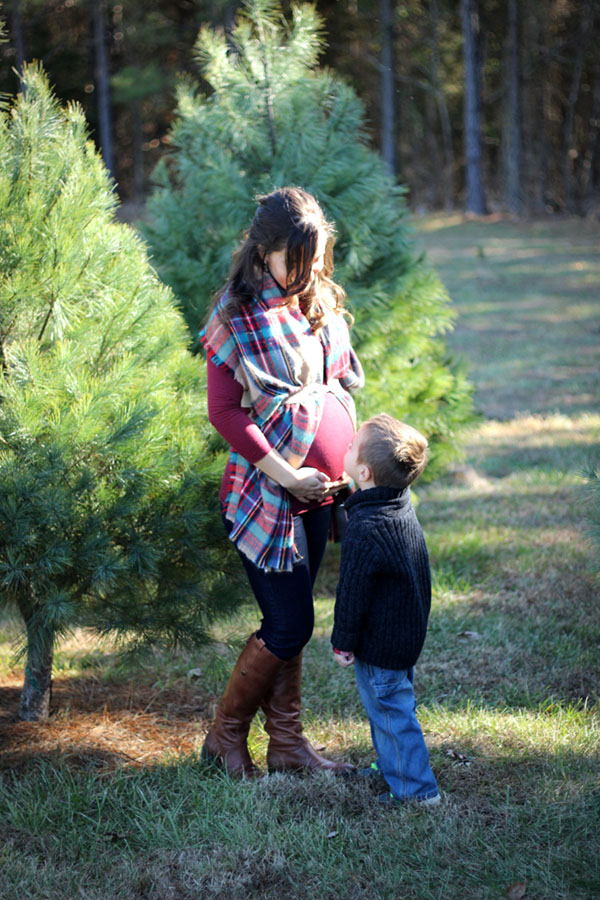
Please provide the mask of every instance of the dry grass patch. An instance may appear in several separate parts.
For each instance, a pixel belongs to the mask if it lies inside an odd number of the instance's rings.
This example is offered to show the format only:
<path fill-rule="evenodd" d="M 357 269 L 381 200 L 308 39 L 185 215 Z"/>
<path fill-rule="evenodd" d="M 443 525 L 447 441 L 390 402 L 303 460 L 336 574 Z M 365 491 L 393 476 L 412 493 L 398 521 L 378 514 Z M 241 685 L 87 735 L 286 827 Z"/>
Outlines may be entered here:
<path fill-rule="evenodd" d="M 167 757 L 179 757 L 194 753 L 201 744 L 212 712 L 206 693 L 184 683 L 167 690 L 158 690 L 151 685 L 142 685 L 132 680 L 125 684 L 103 683 L 95 679 L 73 678 L 56 678 L 53 687 L 53 715 L 47 724 L 19 722 L 16 717 L 22 681 L 15 678 L 5 680 L 0 688 L 2 744 L 0 767 L 7 768 L 45 758 L 71 762 L 75 765 L 90 767 L 139 766 L 163 763 Z"/>

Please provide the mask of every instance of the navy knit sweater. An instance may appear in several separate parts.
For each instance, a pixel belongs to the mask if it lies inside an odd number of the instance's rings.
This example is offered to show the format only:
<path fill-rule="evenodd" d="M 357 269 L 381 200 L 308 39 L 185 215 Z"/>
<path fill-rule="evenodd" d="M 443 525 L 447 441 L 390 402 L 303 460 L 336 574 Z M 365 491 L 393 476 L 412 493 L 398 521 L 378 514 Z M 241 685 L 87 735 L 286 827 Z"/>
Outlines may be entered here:
<path fill-rule="evenodd" d="M 355 492 L 344 504 L 349 519 L 343 538 L 340 577 L 336 598 L 334 627 L 331 639 L 333 646 L 339 650 L 352 651 L 361 662 L 389 669 L 406 669 L 416 664 L 424 643 L 431 600 L 431 585 L 429 561 L 423 534 L 410 498 L 410 491 L 379 487 Z"/>

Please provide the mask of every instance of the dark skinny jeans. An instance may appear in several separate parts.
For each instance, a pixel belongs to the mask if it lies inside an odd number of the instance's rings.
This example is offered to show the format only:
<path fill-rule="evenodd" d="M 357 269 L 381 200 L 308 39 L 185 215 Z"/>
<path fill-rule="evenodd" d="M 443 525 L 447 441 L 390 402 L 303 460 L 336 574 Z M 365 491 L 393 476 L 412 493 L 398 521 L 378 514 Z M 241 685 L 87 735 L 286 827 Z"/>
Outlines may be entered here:
<path fill-rule="evenodd" d="M 264 640 L 268 650 L 281 659 L 288 660 L 299 654 L 312 635 L 314 624 L 313 586 L 325 549 L 328 537 L 332 506 L 328 504 L 293 517 L 295 541 L 298 552 L 302 558 L 296 562 L 291 572 L 263 571 L 240 553 L 241 559 L 262 614 L 261 626 L 256 635 Z M 224 519 L 227 532 L 231 532 L 232 524 Z"/>

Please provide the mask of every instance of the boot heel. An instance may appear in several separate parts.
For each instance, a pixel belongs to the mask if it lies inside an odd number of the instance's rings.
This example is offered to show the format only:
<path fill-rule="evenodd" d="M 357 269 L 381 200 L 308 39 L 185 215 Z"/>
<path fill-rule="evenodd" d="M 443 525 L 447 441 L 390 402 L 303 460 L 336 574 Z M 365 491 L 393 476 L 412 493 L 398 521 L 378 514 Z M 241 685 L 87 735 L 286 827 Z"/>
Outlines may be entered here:
<path fill-rule="evenodd" d="M 206 763 L 217 767 L 223 770 L 223 763 L 221 759 L 217 756 L 213 754 L 207 749 L 206 745 L 203 745 L 201 749 L 200 755 L 201 761 Z"/>

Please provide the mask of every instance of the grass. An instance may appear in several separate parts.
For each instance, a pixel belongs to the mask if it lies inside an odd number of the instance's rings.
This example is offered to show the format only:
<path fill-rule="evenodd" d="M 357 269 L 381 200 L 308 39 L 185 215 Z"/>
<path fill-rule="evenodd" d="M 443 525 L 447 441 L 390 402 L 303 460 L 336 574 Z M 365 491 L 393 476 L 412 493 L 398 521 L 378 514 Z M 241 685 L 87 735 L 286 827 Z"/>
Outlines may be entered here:
<path fill-rule="evenodd" d="M 5 900 L 187 900 L 193 898 L 305 900 L 486 900 L 521 897 L 531 900 L 592 900 L 600 895 L 600 726 L 598 705 L 600 621 L 595 551 L 587 539 L 583 471 L 600 458 L 597 289 L 600 271 L 597 235 L 589 225 L 567 221 L 542 223 L 468 222 L 446 217 L 419 221 L 418 240 L 440 272 L 460 313 L 451 348 L 470 361 L 481 422 L 465 438 L 466 460 L 447 476 L 419 489 L 419 514 L 428 540 L 434 572 L 434 598 L 428 640 L 416 673 L 420 716 L 445 802 L 441 810 L 378 809 L 375 787 L 338 778 L 272 776 L 256 783 L 237 784 L 199 762 L 196 754 L 240 642 L 258 622 L 253 607 L 219 629 L 220 644 L 197 655 L 153 655 L 136 669 L 80 631 L 58 651 L 54 717 L 44 728 L 13 721 L 22 673 L 10 663 L 17 622 L 8 616 L 0 626 L 0 738 L 5 768 L 0 773 L 0 899 Z M 372 757 L 369 732 L 350 672 L 340 670 L 331 659 L 328 642 L 339 548 L 331 548 L 320 576 L 315 635 L 305 654 L 305 729 L 328 753 L 366 764 Z M 266 737 L 259 720 L 251 731 L 250 748 L 259 761 L 264 760 Z"/>

